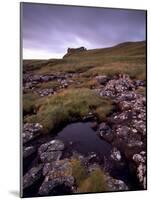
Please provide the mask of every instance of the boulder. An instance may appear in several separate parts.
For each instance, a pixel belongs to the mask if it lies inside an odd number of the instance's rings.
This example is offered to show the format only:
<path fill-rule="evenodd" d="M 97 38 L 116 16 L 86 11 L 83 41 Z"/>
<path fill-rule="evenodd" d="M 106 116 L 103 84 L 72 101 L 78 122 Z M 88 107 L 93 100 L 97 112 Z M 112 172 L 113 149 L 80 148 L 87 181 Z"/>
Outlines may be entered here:
<path fill-rule="evenodd" d="M 120 152 L 116 147 L 113 147 L 112 151 L 111 149 L 111 156 L 110 154 L 111 158 L 112 159 L 115 161 L 119 161 L 117 162 L 121 161 L 122 157 Z"/>
<path fill-rule="evenodd" d="M 136 173 L 139 181 L 143 188 L 146 189 L 146 174 L 147 176 L 146 171 L 146 152 L 144 151 L 142 151 L 138 154 L 134 154 L 132 158 L 133 158 L 133 160 L 135 163 L 137 167 L 137 171 Z"/>
<path fill-rule="evenodd" d="M 42 130 L 43 126 L 39 123 L 27 123 L 23 125 L 23 133 L 22 138 L 23 136 L 23 142 L 24 144 L 32 140 L 38 136 L 39 136 Z"/>
<path fill-rule="evenodd" d="M 100 76 L 96 76 L 95 78 L 99 83 L 104 85 L 109 79 L 106 75 L 98 75 Z"/>
<path fill-rule="evenodd" d="M 24 175 L 23 180 L 23 189 L 25 189 L 36 183 L 42 176 L 42 171 L 43 165 L 41 164 L 38 165 L 32 168 Z"/>
<path fill-rule="evenodd" d="M 115 179 L 108 175 L 107 177 L 106 175 L 106 180 L 108 187 L 108 191 L 114 191 L 112 192 L 117 191 L 125 191 L 129 190 L 128 186 L 121 180 L 119 180 Z"/>
<path fill-rule="evenodd" d="M 42 184 L 39 189 L 39 194 L 43 196 L 48 195 L 57 187 L 61 186 L 68 187 L 71 192 L 73 192 L 74 188 L 74 181 L 75 181 L 73 176 L 72 175 L 72 168 L 71 164 L 68 159 L 64 159 L 64 160 L 55 161 L 51 163 L 46 163 L 44 166 L 43 170 L 43 174 L 45 177 L 45 178 Z"/>
<path fill-rule="evenodd" d="M 39 147 L 38 152 L 40 158 L 42 162 L 49 162 L 53 161 L 58 160 L 60 159 L 62 155 L 62 151 L 63 151 L 65 147 L 63 142 L 59 140 L 51 140 L 50 142 L 43 144 Z"/>
<path fill-rule="evenodd" d="M 26 146 L 28 147 L 23 147 L 23 158 L 26 158 L 36 152 L 36 147 L 32 146 Z"/>
<path fill-rule="evenodd" d="M 113 134 L 111 129 L 109 125 L 108 125 L 104 122 L 100 124 L 99 127 L 99 133 L 102 138 L 109 142 L 111 142 L 113 139 Z"/>

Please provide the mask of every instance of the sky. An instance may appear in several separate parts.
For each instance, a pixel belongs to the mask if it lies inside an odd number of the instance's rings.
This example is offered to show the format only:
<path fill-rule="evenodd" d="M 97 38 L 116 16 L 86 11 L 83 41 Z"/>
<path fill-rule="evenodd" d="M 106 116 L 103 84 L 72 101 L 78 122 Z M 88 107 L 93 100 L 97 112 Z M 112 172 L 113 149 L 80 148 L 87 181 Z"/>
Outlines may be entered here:
<path fill-rule="evenodd" d="M 103 48 L 116 45 L 116 44 L 129 41 L 141 41 L 146 39 L 146 15 L 145 11 L 139 10 L 110 9 L 98 8 L 83 7 L 71 6 L 61 6 L 46 4 L 42 4 L 22 3 L 22 22 L 21 29 L 23 48 L 23 59 L 40 59 L 59 58 L 63 57 L 66 53 L 68 48 L 76 48 L 82 46 L 86 47 L 88 49 Z"/>

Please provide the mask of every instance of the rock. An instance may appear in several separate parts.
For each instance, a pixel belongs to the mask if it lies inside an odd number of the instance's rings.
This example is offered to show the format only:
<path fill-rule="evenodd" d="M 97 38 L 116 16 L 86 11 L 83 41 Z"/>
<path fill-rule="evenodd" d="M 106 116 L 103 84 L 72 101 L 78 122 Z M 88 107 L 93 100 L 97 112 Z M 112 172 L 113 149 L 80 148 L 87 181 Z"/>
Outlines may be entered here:
<path fill-rule="evenodd" d="M 141 163 L 145 163 L 145 160 L 142 155 L 138 154 L 134 154 L 133 156 L 133 160 L 138 164 Z"/>
<path fill-rule="evenodd" d="M 84 47 L 80 47 L 78 48 L 68 48 L 67 51 L 68 54 L 76 53 L 84 51 L 86 51 L 86 48 Z"/>
<path fill-rule="evenodd" d="M 142 185 L 145 190 L 146 188 L 146 165 L 145 165 L 142 163 L 138 166 L 137 171 L 137 176 L 139 180 L 139 181 Z"/>
<path fill-rule="evenodd" d="M 89 121 L 94 119 L 94 114 L 90 112 L 85 116 L 83 117 L 83 121 Z"/>
<path fill-rule="evenodd" d="M 39 82 L 41 80 L 41 76 L 39 75 L 33 75 L 31 78 L 32 81 L 36 81 Z"/>
<path fill-rule="evenodd" d="M 92 124 L 90 125 L 93 130 L 97 130 L 98 126 L 98 123 L 96 122 L 92 122 L 94 123 L 90 123 Z"/>
<path fill-rule="evenodd" d="M 130 102 L 124 101 L 120 101 L 122 102 L 119 102 L 118 106 L 121 111 L 123 111 L 131 109 L 132 104 Z"/>
<path fill-rule="evenodd" d="M 104 84 L 110 79 L 105 75 L 98 75 L 100 76 L 96 76 L 95 78 L 100 84 Z"/>
<path fill-rule="evenodd" d="M 74 181 L 75 181 L 73 176 L 72 175 L 72 168 L 71 164 L 68 159 L 64 159 L 64 160 L 55 161 L 51 163 L 46 163 L 43 169 L 43 174 L 45 177 L 44 181 L 39 189 L 39 194 L 44 196 L 50 194 L 56 187 L 60 186 L 64 185 L 62 186 L 68 187 L 71 192 L 75 191 L 74 190 Z"/>
<path fill-rule="evenodd" d="M 136 87 L 143 86 L 147 85 L 146 84 L 144 80 L 136 80 L 134 83 Z"/>
<path fill-rule="evenodd" d="M 38 90 L 35 92 L 37 93 L 41 96 L 43 97 L 44 96 L 49 96 L 54 94 L 54 90 L 51 88 L 47 89 L 49 88 L 46 89 Z"/>
<path fill-rule="evenodd" d="M 36 152 L 36 147 L 32 146 L 26 146 L 28 147 L 23 147 L 23 158 L 26 158 Z"/>
<path fill-rule="evenodd" d="M 128 186 L 121 180 L 119 180 L 115 179 L 108 175 L 107 177 L 106 175 L 106 180 L 108 187 L 108 191 L 125 191 L 129 190 Z"/>
<path fill-rule="evenodd" d="M 43 127 L 42 126 L 41 124 L 37 123 L 27 123 L 23 125 L 23 143 L 26 143 L 32 140 L 38 136 L 39 136 L 41 132 Z"/>
<path fill-rule="evenodd" d="M 115 77 L 111 80 L 107 82 L 107 83 L 101 91 L 100 94 L 102 96 L 107 96 L 113 99 L 114 102 L 117 106 L 117 111 L 108 117 L 108 121 L 107 121 L 111 128 L 112 138 L 112 145 L 118 148 L 113 150 L 112 151 L 111 158 L 114 160 L 120 161 L 121 157 L 119 153 L 117 149 L 121 151 L 123 155 L 127 158 L 128 162 L 135 164 L 134 168 L 136 171 L 137 176 L 143 188 L 146 188 L 146 162 L 145 164 L 146 158 L 145 156 L 146 142 L 146 99 L 143 94 L 139 94 L 136 90 L 140 87 L 145 85 L 145 82 L 138 80 L 132 81 L 129 76 L 124 75 L 120 75 Z M 105 124 L 103 124 L 99 134 L 108 141 L 104 136 L 105 136 L 106 131 L 103 130 L 103 125 L 105 128 Z"/>
<path fill-rule="evenodd" d="M 116 136 L 124 139 L 126 138 L 126 140 L 130 131 L 130 127 L 123 125 L 118 125 L 115 131 Z"/>
<path fill-rule="evenodd" d="M 36 183 L 42 176 L 42 170 L 43 166 L 44 165 L 40 164 L 39 165 L 32 168 L 24 175 L 23 180 L 23 189 L 25 189 Z"/>
<path fill-rule="evenodd" d="M 136 173 L 140 183 L 145 190 L 146 188 L 146 152 L 143 151 L 138 154 L 134 154 L 133 156 L 133 160 L 136 164 L 137 168 L 137 172 Z"/>
<path fill-rule="evenodd" d="M 42 162 L 49 162 L 53 161 L 58 160 L 61 158 L 62 154 L 62 152 L 64 149 L 65 148 L 63 142 L 59 140 L 51 140 L 50 142 L 43 144 L 39 147 L 38 152 L 39 155 Z"/>
<path fill-rule="evenodd" d="M 88 172 L 90 173 L 99 169 L 101 169 L 99 164 L 95 163 L 91 164 L 88 166 Z"/>
<path fill-rule="evenodd" d="M 99 133 L 102 138 L 110 142 L 112 141 L 113 137 L 112 131 L 110 127 L 105 123 L 104 122 L 100 124 L 99 127 Z"/>
<path fill-rule="evenodd" d="M 101 92 L 100 95 L 103 96 L 117 97 L 120 94 L 126 91 L 128 91 L 134 89 L 135 87 L 132 82 L 128 75 L 123 75 L 118 77 L 120 78 L 118 79 L 114 79 L 109 81 Z"/>
<path fill-rule="evenodd" d="M 128 159 L 132 160 L 133 155 L 138 153 L 142 150 L 143 146 L 143 142 L 141 140 L 129 139 L 128 138 L 127 144 L 123 145 L 125 150 L 125 155 Z"/>
<path fill-rule="evenodd" d="M 52 80 L 52 76 L 46 75 L 45 76 L 41 76 L 41 80 L 44 82 L 49 82 L 47 81 Z"/>
<path fill-rule="evenodd" d="M 115 147 L 114 147 L 111 152 L 111 158 L 115 161 L 119 161 L 117 162 L 121 161 L 122 157 L 120 151 Z"/>
<path fill-rule="evenodd" d="M 93 152 L 92 152 L 86 157 L 85 158 L 85 163 L 89 164 L 88 165 L 92 163 L 96 163 L 99 162 L 100 159 L 99 158 L 97 154 Z"/>

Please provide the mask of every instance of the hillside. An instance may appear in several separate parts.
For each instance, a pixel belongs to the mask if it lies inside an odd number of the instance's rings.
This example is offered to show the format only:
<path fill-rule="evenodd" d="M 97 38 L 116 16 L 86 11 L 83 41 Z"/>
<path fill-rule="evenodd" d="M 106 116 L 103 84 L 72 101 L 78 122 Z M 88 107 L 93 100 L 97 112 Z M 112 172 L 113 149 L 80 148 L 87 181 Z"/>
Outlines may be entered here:
<path fill-rule="evenodd" d="M 49 73 L 61 72 L 68 73 L 82 72 L 84 77 L 95 76 L 99 74 L 112 75 L 119 73 L 126 73 L 135 78 L 141 79 L 145 79 L 146 54 L 146 44 L 143 40 L 143 42 L 128 42 L 124 43 L 108 48 L 88 50 L 83 52 L 75 53 L 68 56 L 67 53 L 63 59 L 38 60 L 24 60 L 23 63 L 25 72 L 27 70 L 34 70 L 36 74 L 40 74 L 43 75 Z"/>

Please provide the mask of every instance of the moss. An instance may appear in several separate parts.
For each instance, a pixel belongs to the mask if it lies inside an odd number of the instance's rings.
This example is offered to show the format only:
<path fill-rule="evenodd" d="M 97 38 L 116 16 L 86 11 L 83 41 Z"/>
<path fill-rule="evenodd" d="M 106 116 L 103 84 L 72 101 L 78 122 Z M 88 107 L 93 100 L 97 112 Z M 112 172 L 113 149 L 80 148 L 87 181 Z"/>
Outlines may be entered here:
<path fill-rule="evenodd" d="M 88 177 L 88 178 L 83 181 L 80 185 L 78 189 L 78 192 L 83 193 L 92 192 L 96 193 L 94 192 L 102 192 L 107 191 L 107 185 L 105 179 L 105 175 L 103 171 L 99 169 L 95 169 L 97 170 L 92 171 Z"/>

